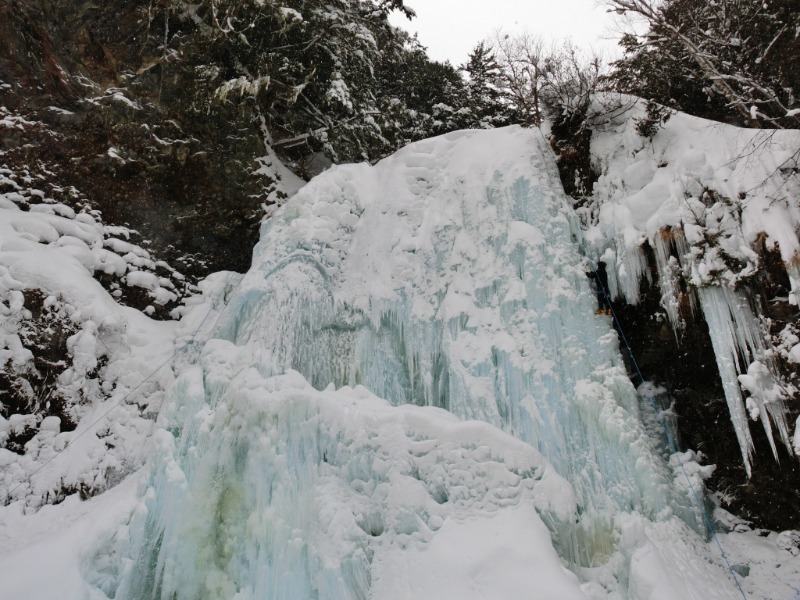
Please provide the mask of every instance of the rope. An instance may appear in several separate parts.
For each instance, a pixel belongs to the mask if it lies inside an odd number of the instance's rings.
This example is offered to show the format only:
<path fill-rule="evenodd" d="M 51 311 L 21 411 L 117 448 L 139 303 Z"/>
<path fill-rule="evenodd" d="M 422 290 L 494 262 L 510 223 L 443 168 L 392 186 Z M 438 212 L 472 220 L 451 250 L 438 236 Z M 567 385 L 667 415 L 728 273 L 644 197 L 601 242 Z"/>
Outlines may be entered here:
<path fill-rule="evenodd" d="M 746 600 L 747 597 L 720 541 L 716 529 L 706 509 L 685 468 L 684 462 L 680 458 L 677 444 L 663 418 L 663 412 L 658 408 L 652 394 L 647 393 L 647 398 L 651 402 L 659 423 L 664 432 L 667 442 L 672 453 L 676 458 L 683 473 L 695 502 L 700 509 L 705 524 L 720 552 L 722 558 L 732 578 L 742 597 Z M 635 357 L 631 346 L 624 332 L 622 325 L 614 308 L 608 291 L 603 284 L 595 267 L 591 267 L 594 274 L 596 283 L 602 294 L 610 310 L 619 335 L 627 350 L 635 370 L 643 384 L 646 380 Z"/>
<path fill-rule="evenodd" d="M 216 303 L 212 301 L 211 306 L 197 327 L 186 342 L 177 349 L 145 378 L 85 429 L 75 436 L 62 448 L 6 493 L 2 505 L 10 504 L 13 493 L 24 484 L 29 482 L 49 464 L 64 453 L 86 434 L 91 431 L 114 410 L 130 398 L 156 375 L 162 369 L 169 364 L 188 347 L 196 342 L 196 337 L 214 309 L 214 305 L 218 303 L 220 298 L 223 298 L 224 305 L 209 331 L 213 331 L 222 316 L 228 308 L 228 303 L 224 298 L 228 291 L 233 274 L 231 272 Z M 241 284 L 242 278 L 230 292 L 235 292 Z"/>

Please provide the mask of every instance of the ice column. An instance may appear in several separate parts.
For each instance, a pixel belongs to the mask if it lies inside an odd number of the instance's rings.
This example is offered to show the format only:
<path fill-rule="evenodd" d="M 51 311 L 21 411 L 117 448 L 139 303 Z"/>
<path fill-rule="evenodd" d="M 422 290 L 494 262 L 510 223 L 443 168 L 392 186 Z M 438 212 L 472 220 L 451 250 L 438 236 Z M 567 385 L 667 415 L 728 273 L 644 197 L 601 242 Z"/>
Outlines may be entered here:
<path fill-rule="evenodd" d="M 764 349 L 757 321 L 746 299 L 740 294 L 726 286 L 705 286 L 697 290 L 703 312 L 706 319 L 731 419 L 737 436 L 746 470 L 750 474 L 753 443 L 749 428 L 747 413 L 740 385 L 740 376 L 746 375 L 751 364 L 764 359 Z M 773 421 L 788 448 L 788 428 L 781 400 L 777 398 L 768 405 L 763 397 L 756 394 L 749 399 L 756 404 L 756 413 L 761 417 L 761 421 L 777 459 L 777 453 L 772 431 Z"/>

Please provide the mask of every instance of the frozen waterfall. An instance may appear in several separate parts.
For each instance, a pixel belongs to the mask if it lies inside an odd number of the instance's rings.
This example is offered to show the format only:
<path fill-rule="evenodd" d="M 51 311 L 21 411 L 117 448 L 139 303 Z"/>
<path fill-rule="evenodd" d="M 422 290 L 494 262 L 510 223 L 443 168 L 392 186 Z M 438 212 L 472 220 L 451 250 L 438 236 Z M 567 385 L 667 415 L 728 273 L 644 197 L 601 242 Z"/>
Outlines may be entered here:
<path fill-rule="evenodd" d="M 414 144 L 378 164 L 338 166 L 316 178 L 264 225 L 251 270 L 244 276 L 212 337 L 181 372 L 162 415 L 153 470 L 126 539 L 115 539 L 102 551 L 121 558 L 87 576 L 116 598 L 278 600 L 537 598 L 734 598 L 738 591 L 705 542 L 705 530 L 682 486 L 676 484 L 661 437 L 641 424 L 640 399 L 626 375 L 609 317 L 595 314 L 595 300 L 580 252 L 581 234 L 547 146 L 536 131 L 512 128 L 481 132 L 460 132 Z"/>

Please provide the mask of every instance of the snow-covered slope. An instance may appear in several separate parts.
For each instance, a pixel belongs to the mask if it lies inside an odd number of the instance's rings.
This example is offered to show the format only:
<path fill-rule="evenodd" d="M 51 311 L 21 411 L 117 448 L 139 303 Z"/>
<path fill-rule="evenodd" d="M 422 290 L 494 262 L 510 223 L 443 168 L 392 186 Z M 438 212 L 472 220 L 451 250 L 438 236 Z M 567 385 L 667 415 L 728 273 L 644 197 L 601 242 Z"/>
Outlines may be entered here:
<path fill-rule="evenodd" d="M 709 544 L 694 493 L 701 493 L 703 469 L 688 462 L 694 490 L 689 490 L 677 462 L 691 460 L 691 454 L 669 457 L 661 432 L 642 423 L 653 421 L 652 406 L 638 397 L 624 369 L 609 317 L 595 314 L 595 299 L 581 254 L 581 228 L 562 189 L 548 145 L 537 131 L 511 128 L 485 132 L 461 132 L 414 144 L 374 166 L 338 166 L 315 179 L 264 224 L 251 270 L 243 277 L 218 273 L 204 283 L 205 301 L 189 308 L 177 333 L 178 345 L 193 339 L 175 364 L 176 375 L 150 440 L 148 466 L 112 491 L 82 504 L 74 498 L 27 516 L 18 501 L 0 510 L 0 578 L 16 598 L 50 598 L 54 589 L 69 598 L 304 599 L 576 598 L 611 599 L 735 598 L 740 593 L 716 546 Z M 750 541 L 735 539 L 736 558 L 753 569 L 743 584 L 756 598 L 787 597 L 799 568 L 786 539 L 765 539 L 753 558 Z M 781 580 L 769 580 L 781 562 Z"/>
<path fill-rule="evenodd" d="M 104 226 L 95 212 L 78 211 L 51 198 L 6 168 L 0 171 L 0 184 L 13 190 L 0 195 L 0 390 L 5 417 L 0 416 L 0 488 L 4 502 L 19 501 L 30 507 L 58 501 L 77 491 L 85 497 L 111 487 L 144 463 L 143 441 L 152 429 L 152 417 L 159 409 L 164 390 L 172 378 L 168 369 L 154 377 L 135 395 L 129 394 L 172 355 L 176 324 L 153 321 L 137 310 L 120 305 L 111 294 L 122 295 L 123 284 L 140 285 L 155 305 L 176 300 L 174 280 L 155 275 L 156 265 L 144 249 L 125 240 L 127 229 Z M 88 427 L 114 406 L 113 413 L 97 428 Z M 67 458 L 56 457 L 56 453 L 75 442 Z M 95 277 L 105 277 L 112 291 L 108 292 Z M 41 470 L 51 458 L 54 464 Z"/>

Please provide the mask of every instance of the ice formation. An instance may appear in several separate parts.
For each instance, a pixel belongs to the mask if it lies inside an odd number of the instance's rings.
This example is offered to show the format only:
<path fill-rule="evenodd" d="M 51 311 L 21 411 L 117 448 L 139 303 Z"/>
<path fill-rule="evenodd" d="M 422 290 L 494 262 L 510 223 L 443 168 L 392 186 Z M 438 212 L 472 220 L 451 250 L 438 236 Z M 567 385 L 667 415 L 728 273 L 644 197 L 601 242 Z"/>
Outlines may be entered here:
<path fill-rule="evenodd" d="M 645 115 L 645 102 L 625 96 L 598 98 L 595 108 L 605 121 L 592 135 L 592 155 L 599 177 L 591 200 L 597 205 L 597 218 L 586 234 L 589 255 L 608 264 L 610 293 L 636 305 L 642 280 L 652 278 L 644 249 L 645 241 L 653 248 L 663 308 L 675 331 L 683 327 L 680 305 L 686 301 L 691 315 L 700 310 L 707 321 L 728 407 L 746 468 L 750 472 L 753 448 L 747 413 L 761 421 L 777 459 L 774 428 L 785 447 L 792 453 L 782 394 L 772 377 L 760 377 L 758 386 L 747 371 L 756 364 L 774 372 L 759 319 L 737 285 L 756 273 L 760 245 L 779 250 L 790 282 L 789 302 L 796 305 L 800 275 L 796 259 L 800 250 L 800 211 L 796 200 L 800 187 L 800 176 L 796 170 L 800 132 L 741 129 L 677 112 L 652 139 L 643 138 L 636 130 L 637 120 Z M 678 281 L 683 278 L 689 288 L 682 293 Z M 618 109 L 608 118 L 610 104 Z M 750 394 L 745 401 L 743 389 Z"/>
<path fill-rule="evenodd" d="M 316 178 L 264 224 L 252 267 L 239 283 L 210 340 L 182 368 L 161 415 L 152 466 L 132 518 L 86 557 L 85 577 L 95 590 L 117 598 L 155 599 L 372 598 L 733 598 L 738 592 L 704 541 L 705 529 L 684 490 L 675 485 L 662 440 L 642 425 L 638 396 L 625 372 L 609 318 L 595 313 L 595 300 L 579 249 L 581 234 L 545 141 L 534 131 L 511 128 L 484 132 L 460 132 L 414 144 L 376 165 L 341 165 Z"/>

